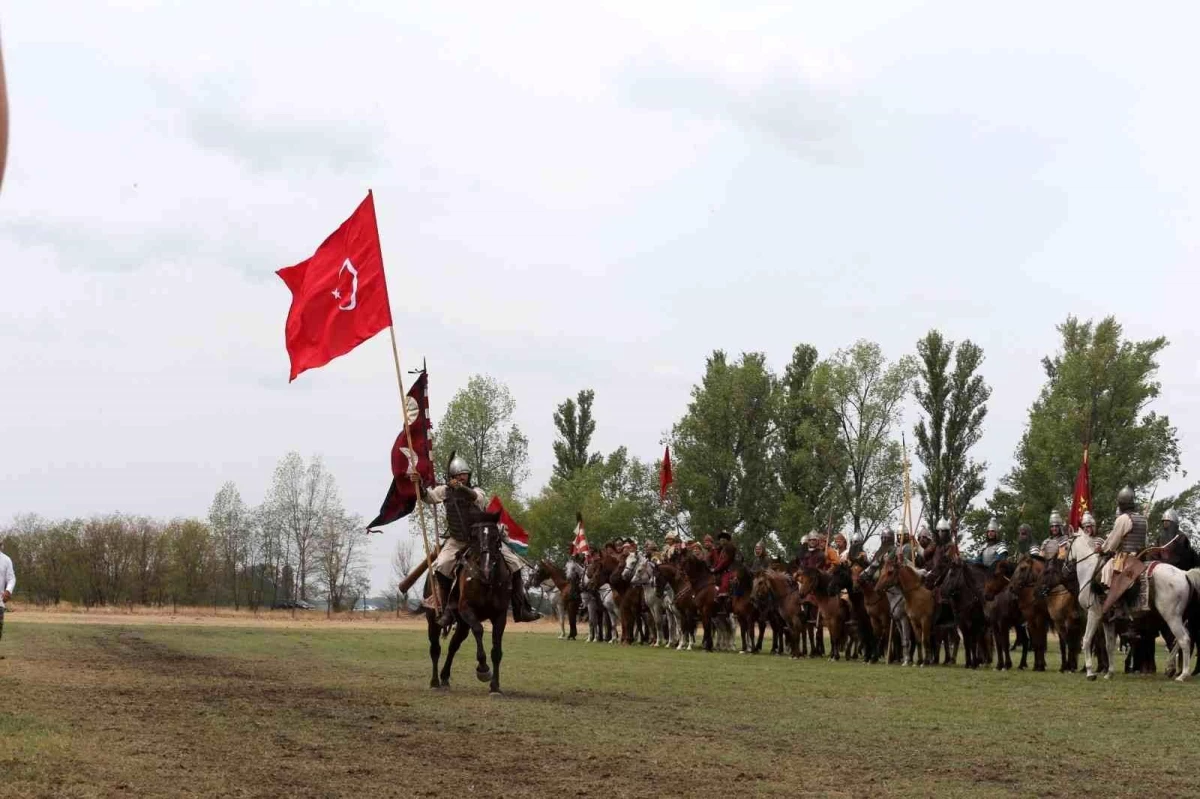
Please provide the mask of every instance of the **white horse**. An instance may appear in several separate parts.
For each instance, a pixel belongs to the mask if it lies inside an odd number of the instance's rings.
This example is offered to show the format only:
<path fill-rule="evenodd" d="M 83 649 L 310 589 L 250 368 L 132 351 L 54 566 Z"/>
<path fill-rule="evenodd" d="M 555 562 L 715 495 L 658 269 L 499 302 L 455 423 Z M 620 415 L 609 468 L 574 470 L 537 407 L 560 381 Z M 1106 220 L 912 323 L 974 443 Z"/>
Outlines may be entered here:
<path fill-rule="evenodd" d="M 1168 657 L 1168 662 L 1173 664 L 1177 653 L 1182 660 L 1182 667 L 1175 681 L 1184 682 L 1191 674 L 1191 642 L 1183 617 L 1193 593 L 1200 593 L 1200 569 L 1193 569 L 1187 572 L 1162 562 L 1153 565 L 1149 579 L 1154 608 L 1175 636 L 1176 642 Z M 1114 673 L 1117 660 L 1117 639 L 1114 623 L 1101 617 L 1102 598 L 1092 591 L 1092 580 L 1101 559 L 1096 550 L 1096 541 L 1083 533 L 1073 538 L 1066 566 L 1074 565 L 1080 586 L 1079 601 L 1087 613 L 1087 623 L 1082 643 L 1088 680 L 1095 680 L 1094 657 L 1091 646 L 1097 625 L 1103 626 L 1109 663 L 1105 679 L 1110 679 Z"/>
<path fill-rule="evenodd" d="M 911 651 L 911 645 L 913 633 L 912 624 L 909 619 L 903 594 L 897 585 L 887 589 L 886 594 L 893 628 L 898 627 L 900 631 L 901 665 L 906 666 L 912 666 Z M 885 653 L 885 660 L 890 657 L 890 653 Z M 889 630 L 889 643 L 892 634 Z"/>

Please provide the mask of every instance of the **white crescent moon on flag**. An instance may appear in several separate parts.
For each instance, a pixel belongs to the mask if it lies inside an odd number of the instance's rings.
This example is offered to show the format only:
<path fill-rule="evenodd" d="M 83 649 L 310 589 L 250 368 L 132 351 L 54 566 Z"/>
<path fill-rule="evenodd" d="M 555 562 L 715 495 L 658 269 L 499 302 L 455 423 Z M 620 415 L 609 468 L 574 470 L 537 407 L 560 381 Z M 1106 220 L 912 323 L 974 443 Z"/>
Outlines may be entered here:
<path fill-rule="evenodd" d="M 417 400 L 410 396 L 405 396 L 404 407 L 407 422 L 410 424 L 416 422 L 420 411 Z"/>
<path fill-rule="evenodd" d="M 407 466 L 407 474 L 412 475 L 417 473 L 418 457 L 417 453 L 412 449 L 404 447 L 401 447 L 397 450 L 406 458 Z"/>
<path fill-rule="evenodd" d="M 338 306 L 339 310 L 347 311 L 352 310 L 356 307 L 357 302 L 358 272 L 348 257 L 339 270 L 338 275 L 339 279 L 344 271 L 349 271 L 352 276 L 351 294 L 347 304 Z"/>

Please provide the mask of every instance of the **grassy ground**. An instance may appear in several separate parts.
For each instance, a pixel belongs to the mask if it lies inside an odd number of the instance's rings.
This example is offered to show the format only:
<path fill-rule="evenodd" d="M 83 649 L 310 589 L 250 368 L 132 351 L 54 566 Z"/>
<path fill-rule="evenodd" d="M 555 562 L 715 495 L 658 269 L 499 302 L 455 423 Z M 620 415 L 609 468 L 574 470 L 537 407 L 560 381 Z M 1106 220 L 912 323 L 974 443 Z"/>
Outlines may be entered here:
<path fill-rule="evenodd" d="M 1200 752 L 1193 713 L 1200 687 L 1121 675 L 1110 683 L 1088 683 L 1076 675 L 970 672 L 960 668 L 907 669 L 726 654 L 681 653 L 570 643 L 520 629 L 507 635 L 503 699 L 491 699 L 473 676 L 473 650 L 457 662 L 450 692 L 429 691 L 426 637 L 417 630 L 25 623 L 12 616 L 1 644 L 0 796 L 605 796 L 825 795 L 830 796 L 964 796 L 1195 795 L 1195 777 L 1185 768 Z"/>

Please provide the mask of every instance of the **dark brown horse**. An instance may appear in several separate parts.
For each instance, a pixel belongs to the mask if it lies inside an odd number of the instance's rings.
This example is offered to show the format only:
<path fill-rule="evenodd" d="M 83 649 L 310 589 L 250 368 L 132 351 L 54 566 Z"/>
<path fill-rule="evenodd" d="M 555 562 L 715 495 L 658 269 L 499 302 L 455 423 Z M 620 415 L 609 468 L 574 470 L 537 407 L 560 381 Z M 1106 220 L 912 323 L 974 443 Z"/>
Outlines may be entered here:
<path fill-rule="evenodd" d="M 1060 653 L 1060 672 L 1076 672 L 1079 667 L 1079 657 L 1085 621 L 1077 600 L 1078 588 L 1077 583 L 1073 592 L 1064 582 L 1062 572 L 1064 559 L 1055 557 L 1046 562 L 1035 586 L 1035 594 L 1046 603 L 1048 614 L 1059 641 Z"/>
<path fill-rule="evenodd" d="M 511 577 L 500 550 L 502 539 L 501 532 L 494 522 L 472 525 L 466 555 L 460 565 L 456 580 L 456 588 L 449 599 L 456 621 L 443 668 L 439 675 L 438 664 L 441 650 L 439 640 L 441 632 L 436 611 L 431 608 L 425 610 L 429 637 L 432 666 L 431 688 L 448 688 L 451 667 L 455 655 L 468 633 L 474 634 L 477 646 L 476 678 L 483 682 L 490 682 L 489 693 L 500 695 L 500 667 L 503 654 L 502 639 L 507 622 L 511 596 Z M 483 621 L 491 622 L 492 629 L 491 668 L 483 645 Z M 433 579 L 426 579 L 425 598 L 430 596 Z"/>
<path fill-rule="evenodd" d="M 1049 616 L 1045 600 L 1037 596 L 1035 588 L 1044 567 L 1044 562 L 1027 554 L 1020 558 L 1014 571 L 1007 591 L 1016 597 L 1025 625 L 1034 654 L 1034 671 L 1045 671 L 1048 639 Z"/>
<path fill-rule="evenodd" d="M 699 558 L 689 552 L 683 555 L 680 564 L 689 584 L 688 591 L 695 608 L 694 618 L 698 618 L 703 627 L 703 646 L 706 651 L 713 651 L 713 632 L 714 618 L 717 612 L 717 588 L 707 561 Z"/>
<path fill-rule="evenodd" d="M 758 574 L 753 581 L 752 597 L 761 602 L 769 601 L 773 604 L 784 624 L 791 651 L 791 658 L 802 657 L 803 630 L 805 623 L 805 610 L 802 596 L 795 584 L 784 572 L 768 569 Z"/>

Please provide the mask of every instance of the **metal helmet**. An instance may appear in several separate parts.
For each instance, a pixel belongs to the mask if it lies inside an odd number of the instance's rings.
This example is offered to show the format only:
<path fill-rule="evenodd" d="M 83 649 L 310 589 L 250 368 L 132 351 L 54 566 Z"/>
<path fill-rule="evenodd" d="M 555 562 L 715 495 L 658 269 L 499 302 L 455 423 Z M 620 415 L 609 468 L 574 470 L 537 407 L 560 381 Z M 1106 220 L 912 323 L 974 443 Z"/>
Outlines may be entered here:
<path fill-rule="evenodd" d="M 1023 523 L 1019 525 L 1018 532 L 1018 537 L 1025 537 L 1027 538 L 1032 536 L 1032 530 L 1031 526 L 1027 523 Z"/>
<path fill-rule="evenodd" d="M 447 471 L 449 477 L 452 478 L 464 474 L 471 475 L 471 468 L 465 459 L 455 454 L 450 460 Z"/>
<path fill-rule="evenodd" d="M 1127 511 L 1131 510 L 1135 507 L 1136 501 L 1135 495 L 1132 487 L 1127 485 L 1118 492 L 1117 499 L 1117 504 L 1119 509 L 1123 511 Z"/>
<path fill-rule="evenodd" d="M 936 528 L 939 532 L 949 532 L 951 528 L 949 520 L 944 517 L 939 519 L 937 523 Z"/>
<path fill-rule="evenodd" d="M 1082 516 L 1081 523 L 1081 527 L 1085 528 L 1089 526 L 1095 526 L 1095 520 L 1093 516 L 1090 511 L 1085 511 Z"/>
<path fill-rule="evenodd" d="M 1177 527 L 1180 522 L 1180 518 L 1176 509 L 1170 508 L 1165 511 L 1162 518 L 1162 521 L 1171 523 Z"/>
<path fill-rule="evenodd" d="M 1049 527 L 1053 528 L 1053 527 L 1057 526 L 1061 528 L 1063 525 L 1062 516 L 1056 511 L 1051 513 L 1049 520 Z"/>
<path fill-rule="evenodd" d="M 932 535 L 927 525 L 923 524 L 918 528 L 917 535 L 918 540 L 928 540 L 932 539 Z"/>
<path fill-rule="evenodd" d="M 851 537 L 850 544 L 854 547 L 860 547 L 864 544 L 865 540 L 863 534 L 860 532 L 854 532 Z"/>
<path fill-rule="evenodd" d="M 895 537 L 894 531 L 892 530 L 890 526 L 885 526 L 881 532 L 881 543 L 883 544 L 894 543 Z"/>

